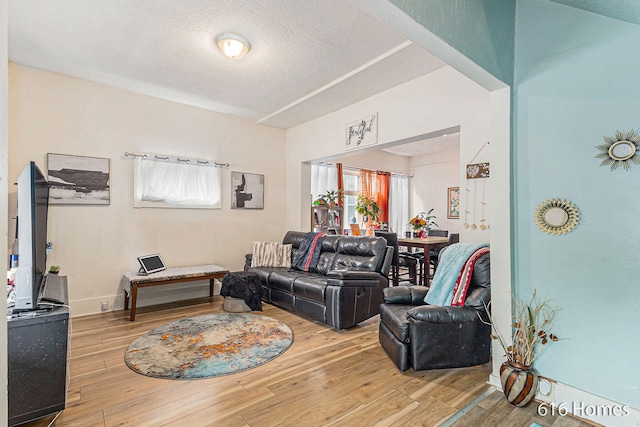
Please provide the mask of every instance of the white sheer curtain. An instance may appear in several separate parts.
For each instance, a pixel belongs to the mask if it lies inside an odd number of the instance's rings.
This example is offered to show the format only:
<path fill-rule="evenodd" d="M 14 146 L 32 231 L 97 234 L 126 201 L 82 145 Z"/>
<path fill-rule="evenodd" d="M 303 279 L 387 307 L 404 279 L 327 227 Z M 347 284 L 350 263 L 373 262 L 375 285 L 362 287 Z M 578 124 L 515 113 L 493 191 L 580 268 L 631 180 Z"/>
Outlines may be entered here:
<path fill-rule="evenodd" d="M 314 200 L 320 196 L 327 193 L 327 191 L 338 191 L 338 170 L 336 164 L 311 164 L 311 191 L 312 199 Z"/>
<path fill-rule="evenodd" d="M 402 237 L 405 232 L 409 230 L 409 192 L 408 177 L 405 175 L 394 175 L 391 176 L 389 196 L 389 223 L 390 229 Z"/>
<path fill-rule="evenodd" d="M 185 207 L 221 208 L 221 171 L 218 167 L 169 162 L 151 159 L 135 158 L 135 200 L 143 202 L 160 202 L 164 204 Z"/>

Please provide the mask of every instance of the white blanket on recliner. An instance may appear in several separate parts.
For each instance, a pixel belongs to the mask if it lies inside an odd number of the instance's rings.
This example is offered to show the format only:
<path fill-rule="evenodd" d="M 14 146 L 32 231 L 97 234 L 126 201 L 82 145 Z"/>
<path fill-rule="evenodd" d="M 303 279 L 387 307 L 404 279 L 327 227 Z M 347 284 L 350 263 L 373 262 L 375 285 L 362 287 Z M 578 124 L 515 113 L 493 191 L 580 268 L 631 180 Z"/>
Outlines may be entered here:
<path fill-rule="evenodd" d="M 467 260 L 477 249 L 490 246 L 486 243 L 457 243 L 446 247 L 441 255 L 436 271 L 429 290 L 425 298 L 427 304 L 439 306 L 451 306 L 453 297 L 454 288 L 458 277 Z"/>

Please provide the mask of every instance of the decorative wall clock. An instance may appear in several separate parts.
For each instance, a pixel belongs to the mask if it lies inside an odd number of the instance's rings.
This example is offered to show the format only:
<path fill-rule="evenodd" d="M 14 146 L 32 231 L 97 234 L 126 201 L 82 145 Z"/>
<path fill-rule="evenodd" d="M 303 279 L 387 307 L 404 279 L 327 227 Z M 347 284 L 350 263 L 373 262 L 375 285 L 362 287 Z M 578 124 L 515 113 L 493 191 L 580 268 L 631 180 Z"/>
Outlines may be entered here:
<path fill-rule="evenodd" d="M 600 166 L 610 165 L 611 172 L 621 165 L 628 172 L 631 163 L 636 164 L 640 164 L 640 154 L 638 151 L 638 146 L 640 143 L 640 135 L 636 134 L 632 129 L 624 133 L 617 130 L 614 137 L 604 137 L 604 143 L 595 147 L 601 152 L 593 157 L 603 159 Z"/>
<path fill-rule="evenodd" d="M 568 200 L 555 198 L 547 200 L 539 204 L 534 213 L 534 220 L 539 229 L 549 234 L 557 235 L 569 233 L 575 228 L 579 221 L 580 215 L 576 206 Z"/>

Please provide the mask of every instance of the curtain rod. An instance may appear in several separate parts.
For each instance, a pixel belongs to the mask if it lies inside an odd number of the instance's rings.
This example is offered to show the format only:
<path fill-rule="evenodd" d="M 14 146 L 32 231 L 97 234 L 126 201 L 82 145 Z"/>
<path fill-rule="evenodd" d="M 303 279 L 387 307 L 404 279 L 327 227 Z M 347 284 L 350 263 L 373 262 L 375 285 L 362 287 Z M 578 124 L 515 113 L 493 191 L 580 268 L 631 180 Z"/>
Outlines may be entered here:
<path fill-rule="evenodd" d="M 343 170 L 358 171 L 359 171 L 362 169 L 367 169 L 365 168 L 360 168 L 351 166 L 347 166 L 343 165 Z M 394 176 L 401 176 L 408 177 L 408 175 L 404 173 L 398 172 L 390 172 L 393 177 Z M 381 171 L 384 172 L 388 172 L 390 171 Z M 378 170 L 375 171 L 378 172 Z"/>
<path fill-rule="evenodd" d="M 134 158 L 139 157 L 143 159 L 146 159 L 158 161 L 163 161 L 175 163 L 190 164 L 202 166 L 209 166 L 225 168 L 229 167 L 229 163 L 221 163 L 211 160 L 190 158 L 173 156 L 155 154 L 145 153 L 136 153 L 124 152 L 125 157 L 129 157 Z"/>

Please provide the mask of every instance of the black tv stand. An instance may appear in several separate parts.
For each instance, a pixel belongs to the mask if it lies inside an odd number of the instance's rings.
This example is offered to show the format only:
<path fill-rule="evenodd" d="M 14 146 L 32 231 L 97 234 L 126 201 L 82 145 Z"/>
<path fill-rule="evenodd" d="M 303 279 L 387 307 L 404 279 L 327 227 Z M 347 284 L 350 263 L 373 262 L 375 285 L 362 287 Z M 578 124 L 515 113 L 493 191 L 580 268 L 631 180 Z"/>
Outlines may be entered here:
<path fill-rule="evenodd" d="M 59 412 L 65 408 L 67 379 L 69 308 L 62 306 L 49 307 L 45 310 L 14 313 L 8 321 L 8 425 L 14 426 Z M 66 276 L 59 276 L 54 280 L 48 281 L 47 286 L 58 286 L 63 287 L 62 291 L 67 295 Z"/>

